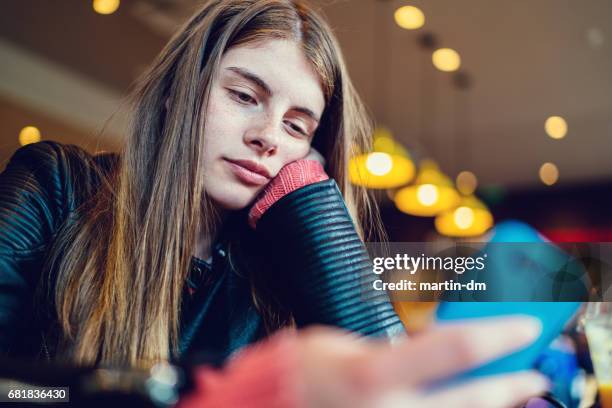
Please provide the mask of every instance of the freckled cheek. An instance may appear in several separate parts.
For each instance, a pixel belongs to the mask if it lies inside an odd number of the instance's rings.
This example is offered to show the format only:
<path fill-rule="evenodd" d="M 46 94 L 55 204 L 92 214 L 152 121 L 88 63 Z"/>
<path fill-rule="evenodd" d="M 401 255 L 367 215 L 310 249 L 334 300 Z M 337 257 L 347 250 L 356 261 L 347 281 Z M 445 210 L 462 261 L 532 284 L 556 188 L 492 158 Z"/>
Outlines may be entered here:
<path fill-rule="evenodd" d="M 294 161 L 304 158 L 308 154 L 310 149 L 310 145 L 308 142 L 299 140 L 290 140 L 286 145 L 284 150 L 285 152 L 283 161 L 287 164 Z"/>
<path fill-rule="evenodd" d="M 231 152 L 236 150 L 236 145 L 242 143 L 242 137 L 244 133 L 245 127 L 243 115 L 241 115 L 231 108 L 223 104 L 217 104 L 211 103 L 206 113 L 205 138 L 205 143 L 206 157 L 213 158 L 220 156 L 224 152 Z"/>

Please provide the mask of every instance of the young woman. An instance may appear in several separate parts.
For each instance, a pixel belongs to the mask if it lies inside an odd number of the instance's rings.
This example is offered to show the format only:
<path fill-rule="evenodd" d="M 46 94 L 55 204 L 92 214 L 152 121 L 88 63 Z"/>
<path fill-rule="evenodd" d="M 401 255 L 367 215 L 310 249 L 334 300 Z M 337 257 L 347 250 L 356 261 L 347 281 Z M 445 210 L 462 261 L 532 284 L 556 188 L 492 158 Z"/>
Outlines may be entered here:
<path fill-rule="evenodd" d="M 81 365 L 151 367 L 154 363 L 207 356 L 207 362 L 224 362 L 232 353 L 286 326 L 331 325 L 366 336 L 393 338 L 404 331 L 385 294 L 370 291 L 371 265 L 361 239 L 379 230 L 376 208 L 366 192 L 349 184 L 346 173 L 347 161 L 355 152 L 368 150 L 370 127 L 362 105 L 350 81 L 336 41 L 326 23 L 303 2 L 284 0 L 213 0 L 208 2 L 171 40 L 133 90 L 133 123 L 120 153 L 93 156 L 76 147 L 45 141 L 17 150 L 0 179 L 0 351 L 7 355 L 69 361 Z M 259 401 L 263 407 L 290 405 L 274 387 L 262 392 L 260 381 L 293 378 L 292 398 L 315 405 L 344 404 L 343 393 L 372 397 L 382 390 L 416 387 L 466 368 L 526 342 L 537 332 L 528 321 L 474 325 L 475 332 L 504 340 L 494 344 L 480 339 L 467 342 L 467 326 L 425 336 L 411 348 L 390 349 L 354 341 L 334 331 L 286 332 L 233 360 L 224 376 L 206 369 L 203 375 L 208 401 Z M 500 400 L 507 405 L 542 389 L 542 381 L 531 373 L 454 389 L 444 398 L 472 398 L 487 389 L 515 390 Z M 418 358 L 428 340 L 432 349 L 426 359 Z M 324 372 L 339 374 L 333 378 L 319 375 Z"/>

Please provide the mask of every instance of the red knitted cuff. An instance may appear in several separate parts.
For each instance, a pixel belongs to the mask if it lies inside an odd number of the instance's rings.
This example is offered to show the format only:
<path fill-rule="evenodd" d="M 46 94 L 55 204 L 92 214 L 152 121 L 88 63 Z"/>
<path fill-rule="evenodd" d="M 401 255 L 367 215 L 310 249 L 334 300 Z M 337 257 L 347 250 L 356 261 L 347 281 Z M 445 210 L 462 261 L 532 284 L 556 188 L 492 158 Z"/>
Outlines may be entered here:
<path fill-rule="evenodd" d="M 251 209 L 248 216 L 250 227 L 255 228 L 258 221 L 261 217 L 274 203 L 287 194 L 304 186 L 329 179 L 321 163 L 315 160 L 303 159 L 288 164 L 281 169 L 277 175 L 265 188 Z"/>
<path fill-rule="evenodd" d="M 198 368 L 195 374 L 195 389 L 189 394 L 181 398 L 176 408 L 217 407 L 289 408 L 298 408 L 304 406 L 304 393 L 298 359 L 299 353 L 297 341 L 294 333 L 287 331 L 277 334 L 262 343 L 251 346 L 242 351 L 221 370 L 217 370 L 207 367 Z"/>

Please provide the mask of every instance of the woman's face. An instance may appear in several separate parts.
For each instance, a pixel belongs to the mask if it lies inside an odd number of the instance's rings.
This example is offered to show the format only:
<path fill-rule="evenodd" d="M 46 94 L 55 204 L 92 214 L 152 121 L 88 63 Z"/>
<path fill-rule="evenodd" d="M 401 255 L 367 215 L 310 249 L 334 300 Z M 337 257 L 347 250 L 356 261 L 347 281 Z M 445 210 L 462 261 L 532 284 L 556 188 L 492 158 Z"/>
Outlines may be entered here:
<path fill-rule="evenodd" d="M 210 198 L 223 209 L 234 210 L 245 208 L 278 172 L 285 165 L 306 156 L 325 106 L 324 97 L 319 78 L 299 45 L 292 41 L 274 39 L 256 44 L 245 44 L 231 48 L 223 55 L 217 76 L 213 79 L 211 93 L 206 115 L 204 166 L 205 176 L 205 189 Z"/>

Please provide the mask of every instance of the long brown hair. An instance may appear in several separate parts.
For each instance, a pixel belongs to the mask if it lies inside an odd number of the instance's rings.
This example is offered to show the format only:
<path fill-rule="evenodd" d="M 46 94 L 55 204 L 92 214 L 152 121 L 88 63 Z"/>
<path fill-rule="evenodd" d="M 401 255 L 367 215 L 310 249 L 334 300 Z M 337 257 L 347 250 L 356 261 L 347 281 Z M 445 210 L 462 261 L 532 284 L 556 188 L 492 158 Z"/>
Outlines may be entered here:
<path fill-rule="evenodd" d="M 371 126 L 363 106 L 350 81 L 338 44 L 326 22 L 302 1 L 278 0 L 209 0 L 171 39 L 148 70 L 136 84 L 132 94 L 133 110 L 132 125 L 115 170 L 103 180 L 98 191 L 80 210 L 78 221 L 60 237 L 57 248 L 61 248 L 54 298 L 63 339 L 60 349 L 74 362 L 85 364 L 146 366 L 171 357 L 176 353 L 182 292 L 192 254 L 196 232 L 200 227 L 209 232 L 214 229 L 215 215 L 203 183 L 203 138 L 206 119 L 202 113 L 206 111 L 212 81 L 224 52 L 233 46 L 273 38 L 289 39 L 298 42 L 320 77 L 326 100 L 324 115 L 313 143 L 327 160 L 327 172 L 337 182 L 359 232 L 377 230 L 379 224 L 374 203 L 365 190 L 352 186 L 347 177 L 347 161 L 351 154 L 369 149 Z"/>

